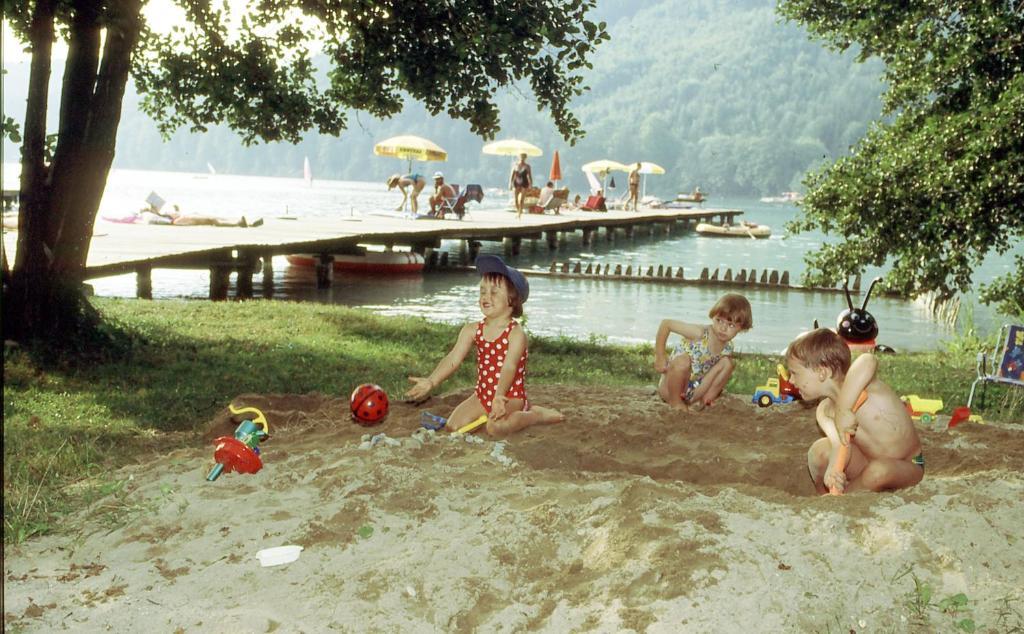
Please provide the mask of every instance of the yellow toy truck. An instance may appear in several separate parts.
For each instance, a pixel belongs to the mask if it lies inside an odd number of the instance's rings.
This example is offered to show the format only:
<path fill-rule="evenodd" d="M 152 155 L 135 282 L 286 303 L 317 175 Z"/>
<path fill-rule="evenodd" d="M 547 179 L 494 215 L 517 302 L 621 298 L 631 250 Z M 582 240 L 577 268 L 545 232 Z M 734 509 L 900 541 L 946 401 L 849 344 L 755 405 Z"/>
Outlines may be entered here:
<path fill-rule="evenodd" d="M 915 394 L 902 396 L 900 397 L 913 420 L 920 420 L 923 425 L 930 425 L 935 420 L 935 416 L 943 406 L 943 401 L 940 399 L 924 399 Z"/>

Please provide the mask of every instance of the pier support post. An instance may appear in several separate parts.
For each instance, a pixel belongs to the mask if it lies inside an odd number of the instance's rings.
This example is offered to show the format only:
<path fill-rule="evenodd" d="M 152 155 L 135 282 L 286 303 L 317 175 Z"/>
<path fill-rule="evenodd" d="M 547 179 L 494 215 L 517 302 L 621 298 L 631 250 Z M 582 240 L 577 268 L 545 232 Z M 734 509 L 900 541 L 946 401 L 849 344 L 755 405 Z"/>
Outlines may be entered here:
<path fill-rule="evenodd" d="M 420 255 L 422 255 L 424 259 L 424 270 L 429 271 L 436 268 L 438 255 L 436 251 L 431 247 L 425 247 Z"/>
<path fill-rule="evenodd" d="M 615 227 L 609 226 L 605 226 L 606 237 L 607 242 L 613 242 L 615 238 Z"/>
<path fill-rule="evenodd" d="M 274 294 L 274 277 L 272 259 L 272 254 L 267 253 L 262 256 L 262 291 L 265 298 L 272 298 Z"/>
<path fill-rule="evenodd" d="M 557 250 L 559 247 L 559 233 L 556 231 L 548 231 L 546 233 L 547 245 L 549 250 Z"/>
<path fill-rule="evenodd" d="M 627 239 L 634 239 L 634 225 L 628 225 L 624 227 L 624 234 Z"/>
<path fill-rule="evenodd" d="M 152 299 L 152 268 L 147 265 L 140 265 L 136 270 L 137 299 Z"/>
<path fill-rule="evenodd" d="M 331 287 L 333 279 L 333 263 L 334 259 L 333 255 L 325 254 L 321 254 L 318 258 L 316 265 L 316 283 L 317 289 L 326 289 Z"/>
<path fill-rule="evenodd" d="M 214 263 L 210 265 L 210 299 L 214 301 L 219 301 L 226 300 L 228 295 L 229 281 L 231 270 L 231 265 L 223 263 Z"/>
<path fill-rule="evenodd" d="M 592 243 L 592 238 L 594 230 L 588 227 L 582 228 L 581 246 L 590 246 Z"/>
<path fill-rule="evenodd" d="M 253 284 L 252 279 L 255 268 L 255 257 L 251 254 L 245 253 L 241 255 L 238 261 L 236 287 L 237 285 L 237 296 L 241 299 L 251 299 L 253 296 Z"/>
<path fill-rule="evenodd" d="M 480 251 L 481 243 L 477 241 L 471 240 L 467 240 L 469 260 L 467 264 L 473 265 Z"/>
<path fill-rule="evenodd" d="M 515 256 L 519 255 L 521 246 L 521 238 L 517 237 L 505 237 L 503 240 L 503 244 L 504 254 L 507 256 Z"/>

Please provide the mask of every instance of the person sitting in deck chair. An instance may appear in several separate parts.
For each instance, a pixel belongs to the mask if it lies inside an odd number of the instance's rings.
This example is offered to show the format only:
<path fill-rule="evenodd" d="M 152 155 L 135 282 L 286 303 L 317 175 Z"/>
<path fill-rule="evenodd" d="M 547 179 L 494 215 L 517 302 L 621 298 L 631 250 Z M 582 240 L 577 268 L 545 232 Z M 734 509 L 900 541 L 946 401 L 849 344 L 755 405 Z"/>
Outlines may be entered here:
<path fill-rule="evenodd" d="M 595 195 L 590 196 L 584 204 L 580 208 L 581 210 L 590 211 L 607 211 L 603 190 L 599 189 Z"/>
<path fill-rule="evenodd" d="M 444 182 L 444 176 L 442 172 L 438 171 L 433 174 L 435 190 L 433 195 L 429 198 L 430 210 L 430 216 L 438 218 L 443 218 L 445 213 L 445 202 L 454 199 L 456 196 L 455 190 L 449 185 Z"/>
<path fill-rule="evenodd" d="M 531 213 L 543 213 L 549 210 L 554 210 L 555 214 L 559 214 L 560 208 L 568 203 L 569 190 L 566 188 L 559 190 L 554 189 L 553 182 L 548 181 L 544 188 L 541 189 L 537 204 L 530 209 Z"/>

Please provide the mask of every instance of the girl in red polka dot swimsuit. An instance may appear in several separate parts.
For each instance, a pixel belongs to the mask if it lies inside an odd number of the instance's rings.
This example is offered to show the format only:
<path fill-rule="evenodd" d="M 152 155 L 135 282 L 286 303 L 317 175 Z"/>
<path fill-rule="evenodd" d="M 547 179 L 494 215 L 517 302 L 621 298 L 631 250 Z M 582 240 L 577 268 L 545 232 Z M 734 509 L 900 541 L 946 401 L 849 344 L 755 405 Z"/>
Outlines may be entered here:
<path fill-rule="evenodd" d="M 408 377 L 414 385 L 405 395 L 409 399 L 418 402 L 426 399 L 430 391 L 455 372 L 473 347 L 477 348 L 478 379 L 474 393 L 457 406 L 448 419 L 445 428 L 454 431 L 484 415 L 488 418 L 486 429 L 491 436 L 504 436 L 535 424 L 561 423 L 562 415 L 554 409 L 529 405 L 526 392 L 526 368 L 528 355 L 527 336 L 514 317 L 522 316 L 522 306 L 529 294 L 529 285 L 521 272 L 505 264 L 498 256 L 483 255 L 477 258 L 477 269 L 481 276 L 479 306 L 484 317 L 480 322 L 466 324 L 461 330 L 455 345 L 428 377 Z"/>
<path fill-rule="evenodd" d="M 487 412 L 490 413 L 504 364 L 506 360 L 513 329 L 521 330 L 517 322 L 511 319 L 505 329 L 493 340 L 488 340 L 484 333 L 487 320 L 483 319 L 478 323 L 474 340 L 477 350 L 477 362 L 478 376 L 475 392 L 476 396 Z M 526 391 L 525 380 L 528 351 L 525 347 L 516 365 L 512 386 L 505 394 L 505 398 L 515 398 L 524 400 L 523 412 L 529 409 Z"/>

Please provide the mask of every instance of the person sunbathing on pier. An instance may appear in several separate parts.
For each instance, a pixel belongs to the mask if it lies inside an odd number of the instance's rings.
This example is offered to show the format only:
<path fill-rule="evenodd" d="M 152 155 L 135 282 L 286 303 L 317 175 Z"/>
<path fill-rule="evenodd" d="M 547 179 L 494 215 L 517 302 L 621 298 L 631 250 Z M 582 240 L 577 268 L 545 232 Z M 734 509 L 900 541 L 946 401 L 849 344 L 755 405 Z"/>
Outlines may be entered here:
<path fill-rule="evenodd" d="M 265 221 L 261 218 L 249 224 L 244 215 L 237 220 L 228 220 L 212 216 L 183 214 L 178 205 L 173 205 L 173 211 L 165 213 L 151 203 L 139 213 L 142 222 L 146 224 L 169 224 L 177 226 L 203 226 L 236 227 L 244 228 L 261 226 Z"/>

